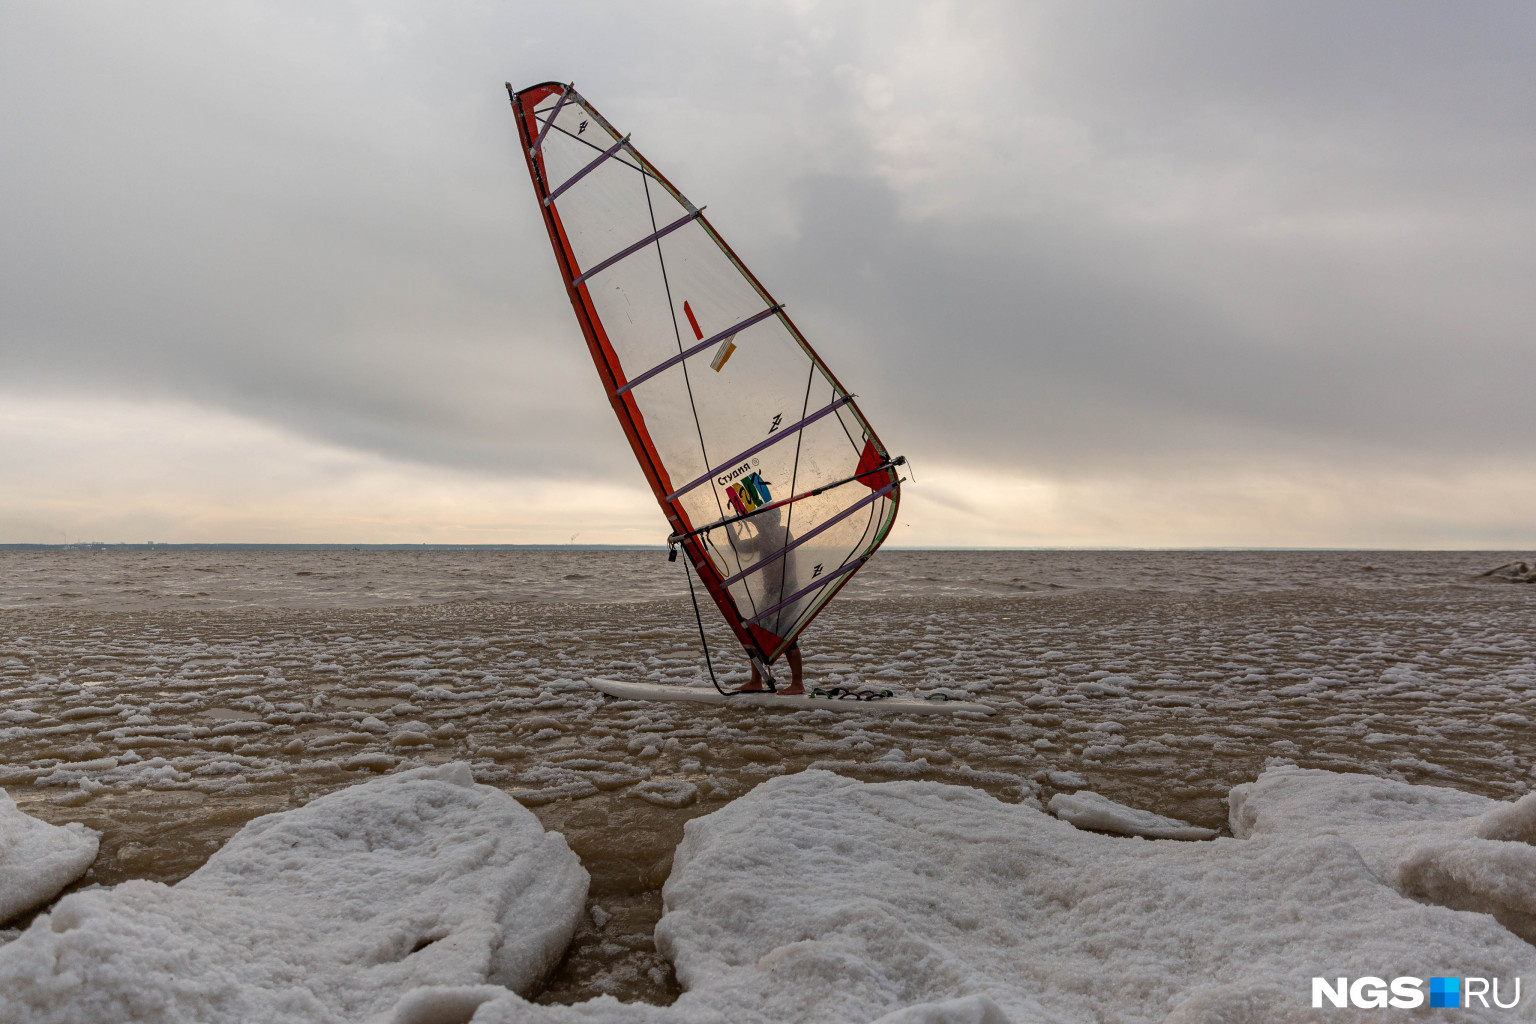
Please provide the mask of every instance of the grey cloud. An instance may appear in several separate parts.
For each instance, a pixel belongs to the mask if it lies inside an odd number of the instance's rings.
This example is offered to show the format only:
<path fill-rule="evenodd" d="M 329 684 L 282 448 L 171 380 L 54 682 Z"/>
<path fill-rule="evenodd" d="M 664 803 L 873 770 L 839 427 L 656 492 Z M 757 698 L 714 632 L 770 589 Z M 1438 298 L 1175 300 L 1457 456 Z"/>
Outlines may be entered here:
<path fill-rule="evenodd" d="M 356 10 L 277 5 L 253 8 L 8 6 L 0 44 L 5 136 L 16 144 L 0 175 L 0 369 L 7 388 L 191 398 L 392 456 L 504 472 L 586 475 L 633 472 L 556 279 L 499 85 L 571 77 L 720 223 L 901 450 L 1052 473 L 1115 472 L 1269 457 L 1353 462 L 1488 459 L 1528 466 L 1536 431 L 1530 408 L 1536 100 L 1528 85 L 1536 18 L 1524 5 L 981 5 L 970 16 L 1018 66 L 949 69 L 1019 90 L 1081 128 L 1096 162 L 1068 195 L 1053 195 L 1031 165 L 1018 166 L 1018 203 L 923 216 L 882 176 L 837 67 L 879 60 L 882 20 L 908 16 L 886 4 L 796 14 L 770 6 L 574 4 L 443 7 L 402 3 Z M 1147 181 L 1194 193 L 1225 188 L 1226 204 L 1185 217 L 1127 217 Z M 778 232 L 767 209 L 787 210 L 795 230 Z M 709 176 L 736 165 L 742 180 Z"/>
<path fill-rule="evenodd" d="M 1303 292 L 1295 284 L 1317 276 L 1313 267 L 1275 268 L 1276 256 L 1257 247 L 1230 255 L 1236 267 L 1205 262 L 1175 289 L 1147 265 L 1179 257 L 1175 244 L 1044 217 L 986 225 L 903 224 L 883 184 L 865 179 L 807 182 L 804 243 L 774 257 L 775 268 L 794 281 L 784 294 L 823 295 L 834 279 L 839 296 L 816 302 L 801 326 L 821 324 L 823 336 L 856 339 L 865 375 L 879 374 L 888 410 L 948 458 L 979 448 L 990 461 L 1008 456 L 1053 471 L 1197 458 L 1240 445 L 1257 452 L 1398 452 L 1405 457 L 1524 456 L 1536 442 L 1536 421 L 1528 414 L 1530 321 L 1470 337 L 1465 325 L 1418 322 L 1412 311 L 1375 305 L 1382 292 L 1350 277 L 1316 280 Z M 1217 300 L 1257 273 L 1273 291 L 1264 305 L 1299 304 L 1267 322 L 1248 321 Z M 1426 266 L 1400 284 L 1402 305 L 1414 307 L 1461 286 Z M 1521 301 L 1512 288 L 1503 303 Z"/>

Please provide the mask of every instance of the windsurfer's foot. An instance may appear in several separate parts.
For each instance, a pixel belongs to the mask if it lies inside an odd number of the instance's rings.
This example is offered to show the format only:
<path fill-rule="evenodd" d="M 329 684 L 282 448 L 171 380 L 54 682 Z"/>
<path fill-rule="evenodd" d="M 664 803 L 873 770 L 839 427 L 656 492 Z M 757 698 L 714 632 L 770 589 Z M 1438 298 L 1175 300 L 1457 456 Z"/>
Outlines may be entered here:
<path fill-rule="evenodd" d="M 801 683 L 797 682 L 787 687 L 780 688 L 772 692 L 782 695 L 804 695 L 806 691 Z M 770 692 L 759 683 L 749 683 L 735 689 L 734 693 L 757 693 Z"/>

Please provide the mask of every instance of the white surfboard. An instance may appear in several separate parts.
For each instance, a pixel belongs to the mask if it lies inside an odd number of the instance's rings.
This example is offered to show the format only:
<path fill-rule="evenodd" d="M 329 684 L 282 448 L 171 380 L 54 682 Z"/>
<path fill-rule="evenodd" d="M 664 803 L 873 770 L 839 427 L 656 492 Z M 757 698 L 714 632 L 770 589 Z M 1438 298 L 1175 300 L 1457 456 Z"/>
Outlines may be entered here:
<path fill-rule="evenodd" d="M 622 699 L 664 701 L 681 701 L 720 705 L 786 708 L 891 715 L 897 714 L 946 715 L 968 712 L 992 715 L 996 710 L 986 705 L 967 701 L 894 697 L 871 700 L 841 699 L 813 696 L 809 694 L 792 696 L 770 693 L 724 695 L 712 688 L 689 687 L 680 685 L 598 679 L 588 679 L 589 686 L 607 695 Z"/>

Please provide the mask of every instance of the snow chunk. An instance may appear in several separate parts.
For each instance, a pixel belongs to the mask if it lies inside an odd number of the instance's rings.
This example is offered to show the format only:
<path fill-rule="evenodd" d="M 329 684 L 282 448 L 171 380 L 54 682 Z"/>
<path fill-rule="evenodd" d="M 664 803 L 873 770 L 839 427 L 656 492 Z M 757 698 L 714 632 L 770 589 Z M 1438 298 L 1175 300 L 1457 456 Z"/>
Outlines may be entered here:
<path fill-rule="evenodd" d="M 1337 773 L 1272 763 L 1256 782 L 1237 785 L 1229 793 L 1229 823 L 1234 836 L 1244 839 L 1262 835 L 1316 835 L 1375 830 L 1381 826 L 1455 822 L 1500 806 L 1495 800 L 1446 788 L 1414 785 L 1359 774 Z"/>
<path fill-rule="evenodd" d="M 1088 680 L 1077 683 L 1074 687 L 1074 692 L 1087 696 L 1129 696 L 1129 691 L 1121 683 L 1134 683 L 1134 681 L 1122 676 L 1111 676 L 1098 680 Z"/>
<path fill-rule="evenodd" d="M 1236 837 L 1337 835 L 1350 843 L 1376 875 L 1408 897 L 1428 900 L 1450 908 L 1487 913 L 1518 935 L 1536 943 L 1536 792 L 1509 803 L 1439 787 L 1419 786 L 1368 776 L 1272 765 L 1255 782 L 1234 787 L 1229 796 L 1230 824 Z"/>
<path fill-rule="evenodd" d="M 1299 1022 L 1313 1019 L 1305 980 L 1314 975 L 1352 977 L 1385 971 L 1430 977 L 1451 949 L 1467 975 L 1504 978 L 1532 973 L 1536 953 L 1489 917 L 1416 902 L 1380 881 L 1340 836 L 1260 835 L 1201 843 L 1132 842 L 1078 830 L 1027 805 L 1002 803 L 976 790 L 919 781 L 866 784 L 815 770 L 772 780 L 711 815 L 689 821 L 665 889 L 666 913 L 655 932 L 659 949 L 672 958 L 685 993 L 670 1007 L 624 1005 L 606 997 L 570 1007 L 538 1007 L 510 994 L 485 1001 L 484 990 L 446 990 L 440 998 L 474 1000 L 476 1023 L 692 1024 L 696 1022 L 870 1024 L 1037 1024 L 1066 1021 Z M 396 1024 L 430 1021 L 431 995 L 419 992 L 412 1016 L 394 1016 Z"/>
<path fill-rule="evenodd" d="M 696 802 L 699 795 L 697 786 L 685 780 L 675 779 L 656 779 L 641 782 L 630 790 L 631 795 L 660 806 L 671 808 L 679 808 Z"/>
<path fill-rule="evenodd" d="M 499 790 L 475 784 L 467 765 L 412 770 L 333 793 L 298 809 L 266 816 L 249 823 L 199 870 L 173 887 L 142 881 L 70 895 L 0 951 L 0 1020 L 86 1024 L 136 1020 L 164 1022 L 350 1022 L 390 1010 L 409 990 L 422 985 L 474 986 L 490 980 L 525 992 L 559 961 L 584 910 L 588 876 L 559 834 L 546 834 L 534 815 Z"/>
<path fill-rule="evenodd" d="M 97 855 L 98 833 L 79 823 L 55 826 L 21 812 L 4 789 L 0 789 L 0 924 L 49 900 L 88 869 Z"/>
<path fill-rule="evenodd" d="M 1216 830 L 1193 825 L 1182 820 L 1158 815 L 1151 812 L 1122 805 L 1090 790 L 1082 790 L 1072 794 L 1058 793 L 1052 796 L 1047 807 L 1051 813 L 1079 828 L 1158 839 L 1205 840 L 1217 836 Z"/>

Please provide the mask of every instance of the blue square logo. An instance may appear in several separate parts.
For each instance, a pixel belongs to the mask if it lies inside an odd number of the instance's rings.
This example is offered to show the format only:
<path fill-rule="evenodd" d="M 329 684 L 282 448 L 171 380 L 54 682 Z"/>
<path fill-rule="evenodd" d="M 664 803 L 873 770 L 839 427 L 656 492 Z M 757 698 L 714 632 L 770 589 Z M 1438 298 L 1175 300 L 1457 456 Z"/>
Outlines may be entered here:
<path fill-rule="evenodd" d="M 1431 977 L 1430 982 L 1430 1006 L 1437 1008 L 1460 1008 L 1459 987 L 1459 978 L 1453 977 Z"/>

